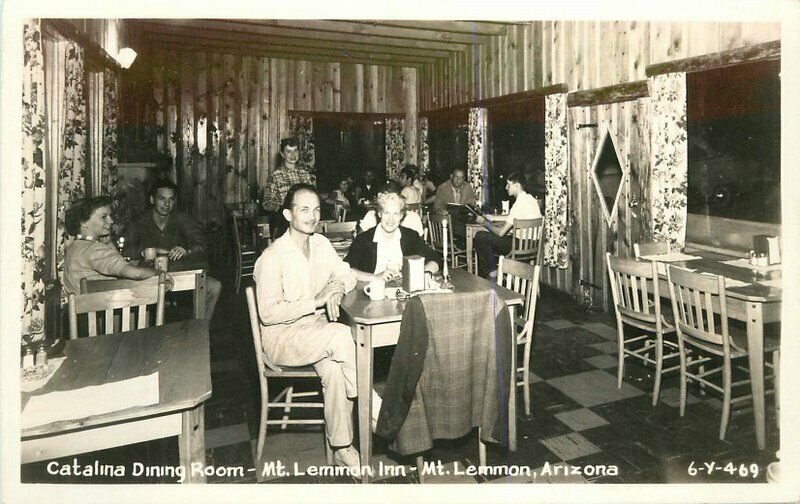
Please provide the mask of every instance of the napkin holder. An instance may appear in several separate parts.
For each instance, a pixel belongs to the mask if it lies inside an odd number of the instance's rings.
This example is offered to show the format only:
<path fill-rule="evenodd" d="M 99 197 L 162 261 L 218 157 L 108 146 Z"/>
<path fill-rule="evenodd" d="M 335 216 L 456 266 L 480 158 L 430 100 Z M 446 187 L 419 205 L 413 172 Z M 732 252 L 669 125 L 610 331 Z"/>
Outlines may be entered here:
<path fill-rule="evenodd" d="M 403 257 L 402 275 L 403 281 L 402 287 L 404 291 L 409 293 L 424 290 L 425 288 L 425 274 L 424 270 L 425 262 L 425 258 L 417 255 Z"/>
<path fill-rule="evenodd" d="M 767 256 L 769 265 L 781 263 L 780 242 L 779 236 L 757 235 L 753 237 L 753 250 L 757 256 L 763 254 Z"/>

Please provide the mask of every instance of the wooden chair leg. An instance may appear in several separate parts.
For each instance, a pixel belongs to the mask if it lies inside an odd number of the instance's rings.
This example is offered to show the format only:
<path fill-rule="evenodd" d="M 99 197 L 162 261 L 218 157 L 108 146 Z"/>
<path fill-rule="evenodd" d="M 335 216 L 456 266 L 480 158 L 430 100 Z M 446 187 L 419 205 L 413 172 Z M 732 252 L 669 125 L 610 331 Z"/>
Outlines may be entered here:
<path fill-rule="evenodd" d="M 680 352 L 680 399 L 679 397 L 680 405 L 680 416 L 683 417 L 685 413 L 685 403 L 687 392 L 687 369 L 686 356 L 683 347 L 681 347 Z"/>
<path fill-rule="evenodd" d="M 772 358 L 774 377 L 774 386 L 775 392 L 774 396 L 775 406 L 776 422 L 779 429 L 780 425 L 780 352 L 781 351 L 777 350 L 773 352 Z"/>
<path fill-rule="evenodd" d="M 286 430 L 287 426 L 287 422 L 289 419 L 289 415 L 291 411 L 291 404 L 293 399 L 294 391 L 293 385 L 286 388 L 285 402 L 288 404 L 284 408 L 284 414 L 282 420 L 285 422 L 281 424 L 281 430 Z"/>
<path fill-rule="evenodd" d="M 528 418 L 531 414 L 530 394 L 530 350 L 532 343 L 532 341 L 525 345 L 523 353 L 523 387 L 524 397 L 523 395 L 525 413 Z M 527 336 L 532 339 L 532 333 Z"/>
<path fill-rule="evenodd" d="M 481 467 L 486 466 L 487 462 L 486 444 L 482 441 L 481 436 L 481 431 L 479 427 L 478 432 L 479 464 Z"/>
<path fill-rule="evenodd" d="M 617 374 L 618 389 L 621 388 L 623 376 L 624 368 L 624 334 L 622 324 L 618 322 L 617 332 L 618 334 L 618 376 Z"/>
<path fill-rule="evenodd" d="M 424 483 L 423 462 L 423 456 L 419 454 L 416 458 L 416 463 L 418 478 L 419 483 L 422 484 Z"/>
<path fill-rule="evenodd" d="M 659 337 L 657 341 L 656 354 L 656 361 L 655 380 L 653 394 L 652 406 L 657 406 L 660 390 L 661 383 L 663 364 L 663 343 Z"/>
<path fill-rule="evenodd" d="M 724 362 L 723 373 L 723 405 L 721 422 L 720 424 L 719 439 L 724 440 L 725 435 L 730 415 L 731 397 L 731 367 L 730 360 L 726 358 Z"/>

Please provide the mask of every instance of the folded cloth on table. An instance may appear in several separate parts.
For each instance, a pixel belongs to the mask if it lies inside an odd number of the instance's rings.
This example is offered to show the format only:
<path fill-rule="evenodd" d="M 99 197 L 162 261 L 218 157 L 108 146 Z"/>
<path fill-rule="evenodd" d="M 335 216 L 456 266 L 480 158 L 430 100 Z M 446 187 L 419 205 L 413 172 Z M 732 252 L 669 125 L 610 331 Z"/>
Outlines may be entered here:
<path fill-rule="evenodd" d="M 393 441 L 391 449 L 402 455 L 422 452 L 431 448 L 433 439 L 454 439 L 465 435 L 474 427 L 480 427 L 483 440 L 507 443 L 507 418 L 511 363 L 511 326 L 505 303 L 491 290 L 443 295 L 434 294 L 413 298 L 406 306 L 401 324 L 400 334 L 387 379 L 376 433 Z M 494 306 L 494 317 L 486 317 L 486 306 Z"/>

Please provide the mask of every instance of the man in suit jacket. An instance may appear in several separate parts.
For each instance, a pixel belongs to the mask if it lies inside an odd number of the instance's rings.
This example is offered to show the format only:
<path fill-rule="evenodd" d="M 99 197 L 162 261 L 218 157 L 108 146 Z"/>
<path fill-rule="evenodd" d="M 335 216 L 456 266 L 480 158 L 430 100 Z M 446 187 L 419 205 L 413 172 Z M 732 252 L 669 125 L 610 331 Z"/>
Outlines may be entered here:
<path fill-rule="evenodd" d="M 470 184 L 465 182 L 465 171 L 461 168 L 456 168 L 452 170 L 449 180 L 438 186 L 434 201 L 434 209 L 439 212 L 446 211 L 448 203 L 452 203 L 462 205 L 475 203 L 475 194 Z"/>

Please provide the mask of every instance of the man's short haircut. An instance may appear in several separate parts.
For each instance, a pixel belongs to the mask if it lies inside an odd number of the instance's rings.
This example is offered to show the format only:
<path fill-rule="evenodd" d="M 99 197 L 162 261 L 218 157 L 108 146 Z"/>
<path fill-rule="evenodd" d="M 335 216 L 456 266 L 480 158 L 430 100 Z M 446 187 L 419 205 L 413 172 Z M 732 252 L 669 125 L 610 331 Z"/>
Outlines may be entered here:
<path fill-rule="evenodd" d="M 412 165 L 407 165 L 401 170 L 401 174 L 405 176 L 408 179 L 413 180 L 411 181 L 416 180 L 417 176 L 416 166 Z"/>
<path fill-rule="evenodd" d="M 508 175 L 507 180 L 513 183 L 519 183 L 521 186 L 523 191 L 527 192 L 527 182 L 525 176 L 520 172 L 515 172 Z"/>
<path fill-rule="evenodd" d="M 286 209 L 291 210 L 294 203 L 296 193 L 307 191 L 319 196 L 315 187 L 309 184 L 305 183 L 299 183 L 291 186 L 287 193 L 283 203 L 282 209 Z"/>
<path fill-rule="evenodd" d="M 400 195 L 401 189 L 398 183 L 394 180 L 390 180 L 383 183 L 377 192 L 386 193 L 395 193 Z"/>
<path fill-rule="evenodd" d="M 167 179 L 159 179 L 154 182 L 150 187 L 149 196 L 154 198 L 157 196 L 158 190 L 163 188 L 167 188 L 171 189 L 177 198 L 178 192 L 178 188 L 176 184 L 171 181 Z"/>
<path fill-rule="evenodd" d="M 99 208 L 106 207 L 113 207 L 113 199 L 107 196 L 94 197 L 76 200 L 66 212 L 65 219 L 65 227 L 68 234 L 74 236 L 80 234 L 81 224 L 89 220 L 92 214 Z"/>
<path fill-rule="evenodd" d="M 462 167 L 455 167 L 451 169 L 451 175 L 454 175 L 456 171 L 461 171 L 464 175 L 466 178 L 466 169 Z"/>
<path fill-rule="evenodd" d="M 298 147 L 299 149 L 299 140 L 295 137 L 289 137 L 281 140 L 280 145 L 280 153 L 281 151 L 282 153 L 287 146 L 294 147 Z"/>

